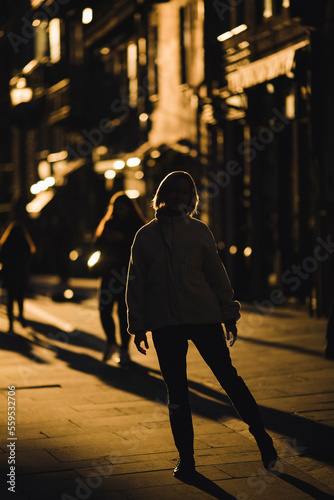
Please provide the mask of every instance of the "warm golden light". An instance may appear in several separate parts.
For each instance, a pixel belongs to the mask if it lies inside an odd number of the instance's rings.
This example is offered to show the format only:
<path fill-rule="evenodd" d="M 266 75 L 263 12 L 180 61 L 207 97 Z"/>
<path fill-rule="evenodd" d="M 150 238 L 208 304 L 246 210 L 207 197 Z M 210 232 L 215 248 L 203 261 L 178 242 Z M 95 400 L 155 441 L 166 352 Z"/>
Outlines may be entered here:
<path fill-rule="evenodd" d="M 222 34 L 217 37 L 217 40 L 221 42 L 225 41 L 233 36 L 232 32 L 230 31 L 228 31 L 223 34 Z"/>
<path fill-rule="evenodd" d="M 139 171 L 135 172 L 135 178 L 140 180 L 141 179 L 144 177 L 144 173 L 142 171 Z"/>
<path fill-rule="evenodd" d="M 90 257 L 87 263 L 88 267 L 92 267 L 97 263 L 100 258 L 101 252 L 99 251 L 95 251 Z"/>
<path fill-rule="evenodd" d="M 68 289 L 64 291 L 64 297 L 67 299 L 72 299 L 74 295 L 74 294 L 73 290 L 69 289 Z"/>
<path fill-rule="evenodd" d="M 107 179 L 112 179 L 116 177 L 116 172 L 113 170 L 106 170 L 104 173 L 104 177 Z"/>
<path fill-rule="evenodd" d="M 74 262 L 75 261 L 78 259 L 79 255 L 78 251 L 76 250 L 74 250 L 70 252 L 69 256 L 70 260 Z"/>
<path fill-rule="evenodd" d="M 149 116 L 147 113 L 141 113 L 139 116 L 139 120 L 142 122 L 146 122 L 148 120 Z"/>
<path fill-rule="evenodd" d="M 13 88 L 10 92 L 10 96 L 11 100 L 13 106 L 15 106 L 22 103 L 31 101 L 33 97 L 33 90 L 30 88 L 26 87 L 21 89 L 17 88 Z"/>
<path fill-rule="evenodd" d="M 113 167 L 114 169 L 119 170 L 123 169 L 125 166 L 125 162 L 122 160 L 116 160 L 115 162 L 114 160 Z"/>
<path fill-rule="evenodd" d="M 35 195 L 39 193 L 40 191 L 37 185 L 38 184 L 33 184 L 30 188 L 30 192 Z"/>
<path fill-rule="evenodd" d="M 232 245 L 231 247 L 230 245 L 229 252 L 231 255 L 235 255 L 236 254 L 238 250 L 236 246 L 234 245 Z"/>
<path fill-rule="evenodd" d="M 55 185 L 55 178 L 51 176 L 48 177 L 44 179 L 45 184 L 49 187 L 53 187 L 51 186 Z"/>
<path fill-rule="evenodd" d="M 268 18 L 272 17 L 273 13 L 273 9 L 272 0 L 264 0 L 264 6 L 263 17 Z"/>
<path fill-rule="evenodd" d="M 138 190 L 134 189 L 132 190 L 126 190 L 125 192 L 127 196 L 131 199 L 134 199 L 139 197 L 140 196 L 140 192 Z"/>
<path fill-rule="evenodd" d="M 269 83 L 266 85 L 267 91 L 268 93 L 273 94 L 274 94 L 275 90 L 275 88 L 273 84 Z"/>
<path fill-rule="evenodd" d="M 252 253 L 252 249 L 251 247 L 247 247 L 244 249 L 244 253 L 245 257 L 249 257 Z"/>
<path fill-rule="evenodd" d="M 22 70 L 22 73 L 27 74 L 28 74 L 33 71 L 38 64 L 38 61 L 34 59 L 28 63 Z"/>
<path fill-rule="evenodd" d="M 230 38 L 235 35 L 237 35 L 242 32 L 246 30 L 249 27 L 245 24 L 242 24 L 222 34 L 217 37 L 217 40 L 222 42 Z"/>
<path fill-rule="evenodd" d="M 93 19 L 93 10 L 90 8 L 85 8 L 82 12 L 82 24 L 89 24 Z"/>
<path fill-rule="evenodd" d="M 136 79 L 137 75 L 137 46 L 134 42 L 130 43 L 129 44 L 127 48 L 127 72 L 129 80 Z"/>
<path fill-rule="evenodd" d="M 107 154 L 108 150 L 108 148 L 107 147 L 102 145 L 103 146 L 98 146 L 95 151 L 99 155 L 103 155 Z"/>
<path fill-rule="evenodd" d="M 49 177 L 51 173 L 51 168 L 50 163 L 44 160 L 38 163 L 38 172 L 39 176 L 41 179 L 45 179 Z"/>
<path fill-rule="evenodd" d="M 27 83 L 25 78 L 20 78 L 17 80 L 16 87 L 19 89 L 25 88 L 26 87 L 26 83 Z"/>
<path fill-rule="evenodd" d="M 160 157 L 161 155 L 160 151 L 158 150 L 153 150 L 150 154 L 151 158 L 154 158 L 155 159 Z"/>
<path fill-rule="evenodd" d="M 53 18 L 49 24 L 49 32 L 50 54 L 50 60 L 52 63 L 56 63 L 60 60 L 61 56 L 61 37 L 60 18 Z"/>
<path fill-rule="evenodd" d="M 27 203 L 26 209 L 29 214 L 37 214 L 43 209 L 45 205 L 51 201 L 55 194 L 53 190 L 47 190 L 49 191 L 45 191 L 38 193 L 36 197 L 28 204 Z"/>
<path fill-rule="evenodd" d="M 127 160 L 126 165 L 129 167 L 134 167 L 138 166 L 141 162 L 140 158 L 136 157 L 132 157 Z"/>
<path fill-rule="evenodd" d="M 49 162 L 54 162 L 61 161 L 67 158 L 68 154 L 68 153 L 66 150 L 55 153 L 52 153 L 48 155 L 47 160 Z"/>

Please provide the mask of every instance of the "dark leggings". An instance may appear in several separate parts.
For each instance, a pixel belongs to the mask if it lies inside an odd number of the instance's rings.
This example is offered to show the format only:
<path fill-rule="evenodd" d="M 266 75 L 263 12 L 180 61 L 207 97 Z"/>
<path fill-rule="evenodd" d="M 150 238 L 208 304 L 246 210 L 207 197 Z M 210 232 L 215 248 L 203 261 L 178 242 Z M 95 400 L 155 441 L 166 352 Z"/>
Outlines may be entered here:
<path fill-rule="evenodd" d="M 20 290 L 15 291 L 8 288 L 7 293 L 7 313 L 10 324 L 10 327 L 12 327 L 13 321 L 13 309 L 14 301 L 16 300 L 18 305 L 19 311 L 19 318 L 22 319 L 23 317 L 23 308 L 24 296 L 24 292 Z"/>
<path fill-rule="evenodd" d="M 119 286 L 114 285 L 111 292 L 110 287 L 110 274 L 102 279 L 99 295 L 99 310 L 101 323 L 109 343 L 116 343 L 115 330 L 115 324 L 112 313 L 115 302 L 117 303 L 117 310 L 119 321 L 121 340 L 121 348 L 127 351 L 129 343 L 130 337 L 127 331 L 127 313 L 125 299 L 125 286 L 119 283 Z"/>
<path fill-rule="evenodd" d="M 168 395 L 168 403 L 171 427 L 176 447 L 181 455 L 193 454 L 193 441 L 194 435 L 189 400 L 186 367 L 186 356 L 188 348 L 188 340 L 192 340 L 201 355 L 210 368 L 225 391 L 242 420 L 254 428 L 262 429 L 263 425 L 258 407 L 248 388 L 233 366 L 221 324 L 203 324 L 201 325 L 180 325 L 166 327 L 153 331 L 153 341 L 158 356 L 161 372 L 167 387 Z"/>

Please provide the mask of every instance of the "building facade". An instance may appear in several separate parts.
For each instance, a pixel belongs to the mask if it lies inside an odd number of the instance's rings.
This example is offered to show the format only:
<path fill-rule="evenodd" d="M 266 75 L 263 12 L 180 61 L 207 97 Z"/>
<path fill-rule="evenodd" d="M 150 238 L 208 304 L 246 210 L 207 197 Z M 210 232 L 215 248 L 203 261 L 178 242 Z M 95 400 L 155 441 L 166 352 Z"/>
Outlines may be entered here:
<path fill-rule="evenodd" d="M 333 223 L 332 101 L 331 92 L 333 31 L 331 2 L 320 0 L 315 14 L 311 2 L 294 0 L 212 0 L 116 0 L 112 1 L 22 0 L 13 4 L 7 0 L 2 15 L 0 32 L 1 68 L 1 92 L 0 215 L 3 226 L 11 213 L 28 221 L 40 249 L 38 270 L 66 274 L 73 272 L 68 256 L 84 252 L 113 192 L 122 189 L 138 199 L 148 218 L 152 216 L 151 199 L 161 179 L 172 170 L 187 170 L 193 175 L 201 193 L 200 217 L 211 226 L 239 298 L 274 307 L 294 298 L 309 303 L 311 313 L 327 314 L 333 295 L 333 267 L 329 244 Z M 327 248 L 319 252 L 319 236 Z"/>
<path fill-rule="evenodd" d="M 217 120 L 214 135 L 223 137 L 223 170 L 229 164 L 234 166 L 238 174 L 233 177 L 221 200 L 224 255 L 236 287 L 247 297 L 256 297 L 264 301 L 268 310 L 295 298 L 308 303 L 311 313 L 326 314 L 333 299 L 333 260 L 328 249 L 318 259 L 319 237 L 323 241 L 331 237 L 334 230 L 329 228 L 333 212 L 332 168 L 330 141 L 324 103 L 333 101 L 328 88 L 332 66 L 330 24 L 332 19 L 330 2 L 319 2 L 316 13 L 309 2 L 268 0 L 262 1 L 213 2 L 210 15 L 216 19 L 216 33 L 221 44 L 221 57 L 224 79 L 218 79 L 211 93 Z M 324 216 L 327 222 L 324 230 Z"/>

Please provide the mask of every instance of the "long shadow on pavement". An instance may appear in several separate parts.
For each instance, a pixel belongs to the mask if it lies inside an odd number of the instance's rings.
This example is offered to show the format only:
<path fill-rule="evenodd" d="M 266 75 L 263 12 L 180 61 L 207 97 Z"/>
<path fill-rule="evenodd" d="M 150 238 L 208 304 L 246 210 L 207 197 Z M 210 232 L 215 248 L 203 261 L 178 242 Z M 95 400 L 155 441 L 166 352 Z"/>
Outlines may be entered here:
<path fill-rule="evenodd" d="M 281 349 L 284 350 L 293 351 L 309 355 L 314 356 L 320 357 L 324 359 L 324 353 L 322 352 L 316 351 L 302 347 L 289 344 L 283 344 L 283 343 L 267 341 L 262 339 L 252 338 L 240 335 L 238 335 L 238 339 L 247 342 L 259 345 L 263 345 L 268 347 Z"/>
<path fill-rule="evenodd" d="M 158 371 L 133 362 L 132 369 L 124 370 L 118 367 L 103 364 L 95 358 L 87 354 L 77 353 L 62 347 L 50 346 L 55 352 L 58 358 L 63 361 L 72 369 L 95 376 L 106 384 L 124 391 L 138 395 L 146 399 L 160 403 L 166 401 L 166 389 Z M 259 405 L 266 427 L 284 436 L 289 436 L 297 445 L 292 446 L 301 454 L 329 464 L 333 464 L 334 429 L 324 424 L 306 419 L 298 415 Z M 227 396 L 222 393 L 196 381 L 189 380 L 190 396 L 193 413 L 215 419 L 238 417 Z M 31 358 L 31 347 L 33 343 L 29 339 L 4 336 L 5 340 L 1 338 L 0 345 L 7 349 L 11 348 Z M 81 344 L 81 331 L 74 341 L 70 340 L 71 344 L 87 346 L 91 347 L 91 342 L 94 337 L 98 347 L 100 340 L 92 335 L 87 343 L 87 337 Z M 48 335 L 50 329 L 50 325 L 38 323 L 38 332 Z M 55 328 L 55 331 L 68 335 L 67 333 Z M 58 340 L 62 340 L 61 334 Z"/>
<path fill-rule="evenodd" d="M 55 340 L 73 345 L 91 349 L 103 353 L 106 345 L 104 340 L 90 333 L 85 332 L 81 330 L 75 330 L 72 332 L 68 332 L 62 331 L 59 327 L 34 320 L 27 320 L 27 325 L 31 327 L 34 332 L 43 334 L 45 337 L 45 335 L 51 340 Z"/>
<path fill-rule="evenodd" d="M 70 368 L 97 376 L 106 384 L 124 391 L 133 393 L 149 400 L 161 402 L 166 401 L 166 391 L 165 386 L 161 378 L 157 378 L 159 371 L 134 363 L 131 369 L 125 370 L 109 365 L 104 365 L 94 358 L 86 354 L 75 353 L 63 348 L 58 347 L 57 357 L 67 363 Z M 333 463 L 334 429 L 324 424 L 306 419 L 301 416 L 259 405 L 267 428 L 288 437 L 292 440 L 291 448 L 302 454 L 327 463 Z M 191 405 L 194 413 L 209 418 L 218 419 L 234 417 L 238 418 L 237 414 L 226 395 L 221 392 L 208 387 L 201 383 L 189 380 L 190 396 Z"/>
<path fill-rule="evenodd" d="M 237 498 L 230 494 L 221 488 L 215 483 L 203 475 L 196 471 L 192 478 L 188 480 L 180 480 L 180 481 L 191 485 L 215 498 L 223 500 L 234 500 Z"/>
<path fill-rule="evenodd" d="M 333 499 L 333 496 L 324 492 L 320 490 L 315 486 L 289 474 L 285 473 L 276 473 L 276 475 L 282 480 L 295 487 L 301 491 L 306 493 L 308 496 L 317 500 L 328 500 Z"/>
<path fill-rule="evenodd" d="M 16 333 L 11 334 L 0 332 L 0 349 L 19 353 L 27 358 L 42 364 L 46 364 L 47 361 L 33 353 L 33 348 L 37 345 L 42 347 L 46 347 L 45 343 L 36 341 L 36 339 L 30 339 L 26 337 Z"/>

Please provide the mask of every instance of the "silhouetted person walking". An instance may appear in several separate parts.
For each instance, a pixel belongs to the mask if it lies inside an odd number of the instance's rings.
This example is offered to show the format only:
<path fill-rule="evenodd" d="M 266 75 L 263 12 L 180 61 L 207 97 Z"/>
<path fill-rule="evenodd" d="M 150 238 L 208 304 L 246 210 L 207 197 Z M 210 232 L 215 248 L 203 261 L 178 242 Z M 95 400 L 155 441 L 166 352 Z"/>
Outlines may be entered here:
<path fill-rule="evenodd" d="M 96 231 L 94 245 L 101 253 L 97 266 L 101 280 L 99 295 L 99 308 L 101 323 L 107 338 L 107 344 L 103 359 L 105 363 L 113 354 L 119 350 L 115 334 L 116 330 L 112 312 L 116 302 L 121 338 L 121 343 L 118 361 L 121 366 L 127 366 L 130 362 L 128 350 L 130 337 L 127 331 L 127 320 L 125 299 L 126 279 L 132 241 L 137 230 L 146 223 L 145 219 L 136 201 L 130 198 L 123 192 L 118 192 L 111 199 L 106 214 L 101 221 Z"/>
<path fill-rule="evenodd" d="M 257 404 L 244 382 L 232 364 L 221 323 L 225 324 L 228 339 L 231 347 L 237 339 L 236 322 L 240 316 L 240 304 L 233 300 L 233 291 L 225 269 L 218 255 L 212 233 L 204 223 L 192 217 L 196 211 L 198 203 L 197 189 L 191 176 L 185 172 L 173 172 L 164 178 L 158 188 L 153 201 L 156 217 L 137 233 L 132 247 L 127 286 L 128 332 L 135 335 L 135 344 L 139 352 L 145 354 L 148 347 L 146 332 L 151 331 L 162 374 L 167 387 L 170 421 L 175 443 L 179 453 L 179 460 L 173 475 L 181 478 L 191 476 L 195 470 L 193 442 L 194 435 L 189 401 L 186 368 L 186 359 L 188 340 L 192 340 L 203 358 L 209 366 L 225 391 L 242 419 L 247 423 L 259 446 L 264 466 L 269 469 L 276 463 L 277 456 L 271 437 L 266 433 Z"/>
<path fill-rule="evenodd" d="M 19 312 L 19 320 L 23 326 L 26 326 L 24 315 L 24 298 L 26 291 L 29 270 L 29 266 L 32 254 L 37 250 L 27 230 L 22 225 L 17 222 L 12 222 L 5 231 L 0 241 L 0 261 L 2 264 L 2 287 L 7 290 L 7 312 L 9 323 L 9 333 L 13 333 L 13 309 L 14 301 L 17 301 Z"/>

